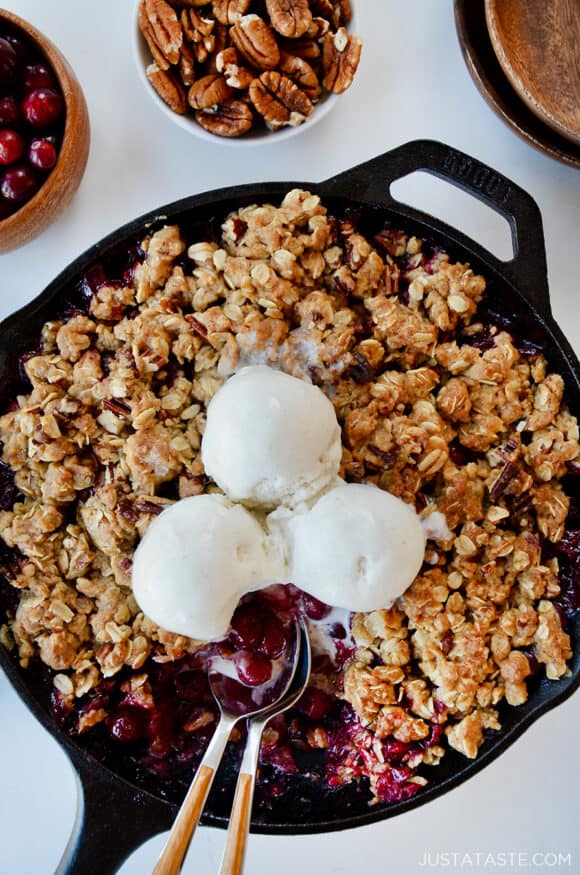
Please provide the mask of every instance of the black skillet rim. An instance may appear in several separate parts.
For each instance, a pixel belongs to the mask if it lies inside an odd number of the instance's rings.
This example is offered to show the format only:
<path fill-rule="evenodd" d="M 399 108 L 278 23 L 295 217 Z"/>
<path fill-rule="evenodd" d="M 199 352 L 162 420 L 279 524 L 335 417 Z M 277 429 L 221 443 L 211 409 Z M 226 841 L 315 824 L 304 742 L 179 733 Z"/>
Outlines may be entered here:
<path fill-rule="evenodd" d="M 396 815 L 428 802 L 451 789 L 478 772 L 510 746 L 535 720 L 570 696 L 580 684 L 580 650 L 576 648 L 569 676 L 557 681 L 543 681 L 524 705 L 510 709 L 512 713 L 499 735 L 484 742 L 476 761 L 465 761 L 451 774 L 438 780 L 436 773 L 428 786 L 409 800 L 385 806 L 370 807 L 367 811 L 344 817 L 307 823 L 252 823 L 252 831 L 269 834 L 301 834 L 326 832 L 370 824 Z M 22 319 L 45 320 L 39 313 L 104 252 L 164 221 L 174 220 L 181 214 L 203 207 L 224 205 L 223 214 L 243 203 L 281 196 L 292 187 L 303 187 L 320 194 L 330 206 L 332 200 L 352 200 L 338 194 L 341 176 L 320 184 L 291 182 L 236 186 L 186 198 L 150 212 L 124 225 L 90 248 L 63 271 L 40 296 L 0 324 L 0 346 L 9 345 L 19 338 L 18 324 Z M 452 254 L 463 253 L 476 270 L 483 270 L 485 276 L 507 285 L 518 300 L 523 301 L 554 345 L 547 355 L 569 379 L 567 389 L 580 398 L 580 366 L 570 346 L 551 316 L 547 302 L 543 314 L 525 299 L 506 272 L 502 274 L 490 254 L 455 230 L 432 218 L 388 199 L 388 204 L 378 204 L 385 217 L 409 232 L 433 238 Z M 127 787 L 142 803 L 150 798 L 174 813 L 175 808 L 172 804 L 139 788 L 101 764 L 59 728 L 28 689 L 24 675 L 7 653 L 0 649 L 0 662 L 14 687 L 34 715 L 67 752 L 79 771 L 91 773 L 93 781 L 105 776 Z M 225 827 L 227 820 L 209 814 L 201 821 L 210 825 Z M 362 191 L 352 205 L 376 207 L 376 200 L 367 200 Z M 574 640 L 580 639 L 580 617 L 574 625 Z M 0 349 L 0 365 L 5 365 L 6 357 Z M 450 762 L 456 758 L 449 751 L 444 759 Z M 6 381 L 2 376 L 0 393 L 4 394 Z M 579 401 L 573 406 L 580 411 Z"/>

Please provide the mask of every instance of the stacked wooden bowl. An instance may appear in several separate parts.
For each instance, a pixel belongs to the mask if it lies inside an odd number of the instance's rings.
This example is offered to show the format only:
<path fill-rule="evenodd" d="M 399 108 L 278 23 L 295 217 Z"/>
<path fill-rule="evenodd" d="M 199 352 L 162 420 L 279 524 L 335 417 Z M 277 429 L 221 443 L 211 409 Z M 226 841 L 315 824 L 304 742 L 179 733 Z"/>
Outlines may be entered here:
<path fill-rule="evenodd" d="M 540 150 L 556 159 L 580 168 L 580 3 L 576 0 L 561 0 L 551 3 L 540 0 L 455 0 L 455 16 L 458 35 L 465 60 L 475 83 L 491 107 L 519 135 Z"/>

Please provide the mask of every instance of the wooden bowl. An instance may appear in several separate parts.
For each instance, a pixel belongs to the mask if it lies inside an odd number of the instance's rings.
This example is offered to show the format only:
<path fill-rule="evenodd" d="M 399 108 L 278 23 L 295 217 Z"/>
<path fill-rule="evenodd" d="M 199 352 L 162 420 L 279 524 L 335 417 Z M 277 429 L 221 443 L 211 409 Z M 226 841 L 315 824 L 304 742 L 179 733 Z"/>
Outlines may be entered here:
<path fill-rule="evenodd" d="M 489 35 L 500 65 L 517 94 L 542 121 L 562 136 L 580 146 L 580 7 L 577 0 L 561 0 L 551 3 L 540 0 L 485 0 L 485 9 Z"/>
<path fill-rule="evenodd" d="M 0 30 L 4 22 L 25 35 L 38 46 L 54 72 L 65 100 L 66 112 L 63 138 L 56 165 L 35 195 L 12 215 L 0 221 L 0 254 L 8 252 L 26 244 L 50 225 L 67 206 L 75 193 L 82 179 L 88 158 L 90 139 L 90 129 L 87 105 L 80 85 L 72 69 L 62 54 L 49 39 L 27 22 L 7 10 L 0 9 Z"/>
<path fill-rule="evenodd" d="M 557 161 L 580 168 L 580 147 L 545 124 L 518 96 L 507 79 L 494 51 L 488 30 L 485 13 L 485 0 L 454 0 L 455 20 L 458 39 L 468 70 L 476 86 L 490 107 L 504 123 L 526 142 Z"/>

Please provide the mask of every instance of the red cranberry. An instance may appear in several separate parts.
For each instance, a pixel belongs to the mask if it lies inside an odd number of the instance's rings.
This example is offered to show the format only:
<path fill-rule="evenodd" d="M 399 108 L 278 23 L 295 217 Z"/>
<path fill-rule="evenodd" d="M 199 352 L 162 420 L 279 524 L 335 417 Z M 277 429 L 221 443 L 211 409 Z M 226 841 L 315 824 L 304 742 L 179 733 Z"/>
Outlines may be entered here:
<path fill-rule="evenodd" d="M 64 102 L 62 96 L 52 89 L 44 88 L 33 90 L 25 99 L 22 105 L 22 111 L 26 120 L 32 125 L 36 127 L 41 127 L 50 125 L 57 121 L 61 116 L 64 110 Z"/>
<path fill-rule="evenodd" d="M 399 741 L 393 738 L 390 738 L 383 741 L 382 746 L 383 753 L 386 761 L 399 761 L 411 750 L 412 746 L 410 743 Z"/>
<path fill-rule="evenodd" d="M 0 37 L 0 87 L 9 87 L 15 79 L 18 65 L 18 56 L 14 48 L 7 39 Z"/>
<path fill-rule="evenodd" d="M 281 622 L 273 615 L 267 618 L 265 625 L 263 638 L 258 647 L 258 651 L 272 659 L 278 657 L 283 651 L 286 645 L 286 636 Z"/>
<path fill-rule="evenodd" d="M 144 735 L 144 723 L 142 713 L 138 710 L 134 708 L 124 708 L 115 715 L 106 721 L 108 730 L 111 737 L 116 741 L 123 743 L 128 743 L 135 742 Z"/>
<path fill-rule="evenodd" d="M 189 670 L 180 672 L 175 679 L 175 688 L 180 700 L 185 700 L 192 703 L 199 702 L 207 688 L 207 682 L 206 675 L 199 671 Z"/>
<path fill-rule="evenodd" d="M 303 593 L 302 598 L 302 603 L 304 611 L 308 617 L 314 620 L 320 620 L 327 616 L 332 608 L 307 593 Z"/>
<path fill-rule="evenodd" d="M 164 757 L 169 753 L 171 746 L 176 719 L 175 711 L 168 702 L 164 702 L 158 710 L 152 713 L 147 729 L 147 733 L 149 737 L 149 745 L 148 750 L 151 755 L 157 757 Z"/>
<path fill-rule="evenodd" d="M 27 64 L 24 73 L 23 82 L 24 90 L 28 92 L 37 89 L 45 88 L 54 89 L 56 84 L 53 72 L 45 65 L 41 63 Z"/>
<path fill-rule="evenodd" d="M 244 650 L 236 654 L 235 660 L 237 672 L 240 679 L 243 683 L 249 686 L 258 686 L 263 684 L 270 680 L 272 672 L 272 663 L 268 658 L 260 654 Z"/>
<path fill-rule="evenodd" d="M 297 706 L 310 720 L 319 720 L 327 714 L 332 707 L 333 701 L 331 697 L 322 690 L 314 687 L 309 687 L 302 696 Z"/>
<path fill-rule="evenodd" d="M 20 109 L 14 97 L 8 96 L 0 99 L 0 126 L 12 127 L 18 124 L 20 117 Z"/>
<path fill-rule="evenodd" d="M 35 139 L 30 143 L 28 155 L 30 163 L 34 166 L 43 171 L 51 170 L 55 166 L 57 159 L 57 152 L 55 146 L 46 139 Z"/>
<path fill-rule="evenodd" d="M 283 745 L 268 753 L 265 758 L 268 763 L 284 774 L 295 774 L 298 770 L 291 747 L 288 745 Z"/>
<path fill-rule="evenodd" d="M 56 720 L 60 723 L 64 723 L 65 721 L 70 715 L 73 709 L 73 705 L 70 699 L 65 698 L 61 693 L 56 690 L 52 690 L 50 699 L 52 712 Z"/>
<path fill-rule="evenodd" d="M 6 218 L 14 212 L 18 208 L 14 202 L 6 200 L 4 197 L 0 196 L 0 221 Z"/>
<path fill-rule="evenodd" d="M 24 153 L 25 145 L 24 141 L 21 135 L 15 131 L 10 129 L 0 130 L 0 165 L 9 165 L 14 163 L 20 159 Z"/>
<path fill-rule="evenodd" d="M 343 641 L 347 637 L 347 633 L 345 628 L 343 624 L 339 623 L 334 623 L 329 627 L 328 632 L 330 636 L 334 639 Z"/>
<path fill-rule="evenodd" d="M 402 801 L 409 798 L 419 791 L 420 785 L 413 783 L 407 783 L 403 780 L 399 779 L 389 773 L 379 776 L 376 787 L 376 792 L 377 796 L 381 802 L 392 803 Z"/>
<path fill-rule="evenodd" d="M 18 165 L 7 170 L 4 174 L 0 183 L 0 194 L 8 200 L 21 203 L 29 200 L 38 188 L 38 180 L 33 170 L 29 167 L 25 165 Z"/>
<path fill-rule="evenodd" d="M 249 604 L 237 609 L 232 619 L 231 626 L 230 638 L 235 645 L 239 647 L 253 650 L 258 647 L 264 636 L 263 620 L 257 610 L 255 605 Z"/>
<path fill-rule="evenodd" d="M 444 731 L 442 726 L 438 724 L 431 724 L 430 733 L 428 737 L 421 743 L 423 747 L 429 748 L 435 745 L 439 744 L 443 736 Z"/>
<path fill-rule="evenodd" d="M 30 57 L 30 50 L 18 37 L 11 34 L 5 34 L 4 38 L 12 48 L 16 55 L 17 59 L 17 64 L 20 65 L 25 64 Z"/>

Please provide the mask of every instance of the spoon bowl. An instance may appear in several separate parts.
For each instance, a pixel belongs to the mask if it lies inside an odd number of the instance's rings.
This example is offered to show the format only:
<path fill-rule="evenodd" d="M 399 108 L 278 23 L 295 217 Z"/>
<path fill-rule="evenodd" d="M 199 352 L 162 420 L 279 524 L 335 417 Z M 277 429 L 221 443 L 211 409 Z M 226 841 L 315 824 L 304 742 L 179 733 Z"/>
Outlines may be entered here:
<path fill-rule="evenodd" d="M 286 694 L 291 695 L 291 689 L 299 664 L 305 636 L 308 642 L 307 629 L 295 619 L 293 625 L 293 636 L 287 658 L 281 657 L 277 660 L 280 670 L 278 676 L 261 685 L 247 686 L 236 678 L 234 661 L 216 657 L 210 664 L 208 677 L 211 690 L 220 711 L 220 720 L 197 770 L 152 875 L 178 875 L 200 818 L 215 775 L 231 733 L 236 724 L 243 719 L 262 718 L 268 720 L 284 708 Z"/>

